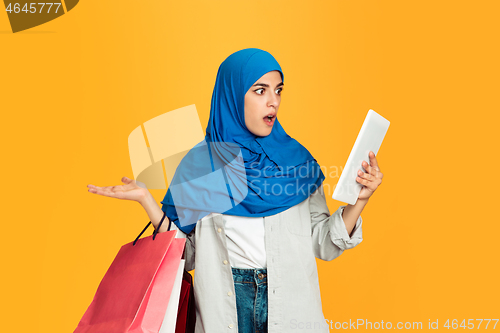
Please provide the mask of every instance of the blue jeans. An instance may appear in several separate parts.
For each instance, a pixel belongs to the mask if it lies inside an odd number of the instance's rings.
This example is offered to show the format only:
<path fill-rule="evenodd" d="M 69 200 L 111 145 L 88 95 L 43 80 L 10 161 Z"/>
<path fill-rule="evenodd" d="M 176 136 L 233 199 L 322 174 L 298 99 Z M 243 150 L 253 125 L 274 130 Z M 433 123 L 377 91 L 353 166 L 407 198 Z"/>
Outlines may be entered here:
<path fill-rule="evenodd" d="M 237 309 L 238 323 L 238 333 L 267 333 L 268 304 L 267 279 L 267 269 L 250 269 L 232 268 L 235 291 Z"/>

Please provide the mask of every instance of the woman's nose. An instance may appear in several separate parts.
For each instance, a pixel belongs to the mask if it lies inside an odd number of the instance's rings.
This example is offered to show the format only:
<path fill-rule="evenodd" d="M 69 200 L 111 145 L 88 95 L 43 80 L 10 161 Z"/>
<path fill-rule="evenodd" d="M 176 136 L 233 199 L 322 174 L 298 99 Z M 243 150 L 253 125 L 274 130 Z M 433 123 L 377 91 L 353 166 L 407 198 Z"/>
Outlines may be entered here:
<path fill-rule="evenodd" d="M 268 105 L 269 106 L 274 106 L 276 109 L 279 105 L 279 101 L 280 103 L 279 97 L 278 95 L 272 94 L 273 95 L 269 98 Z"/>

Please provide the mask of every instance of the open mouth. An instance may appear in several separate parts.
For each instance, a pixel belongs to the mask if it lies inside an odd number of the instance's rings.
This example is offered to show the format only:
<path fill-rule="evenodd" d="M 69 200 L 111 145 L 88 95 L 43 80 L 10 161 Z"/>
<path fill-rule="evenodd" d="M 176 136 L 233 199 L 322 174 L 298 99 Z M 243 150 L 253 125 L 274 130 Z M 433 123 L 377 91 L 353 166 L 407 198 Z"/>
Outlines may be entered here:
<path fill-rule="evenodd" d="M 276 117 L 276 115 L 269 115 L 263 118 L 266 124 L 270 126 L 272 126 Z"/>

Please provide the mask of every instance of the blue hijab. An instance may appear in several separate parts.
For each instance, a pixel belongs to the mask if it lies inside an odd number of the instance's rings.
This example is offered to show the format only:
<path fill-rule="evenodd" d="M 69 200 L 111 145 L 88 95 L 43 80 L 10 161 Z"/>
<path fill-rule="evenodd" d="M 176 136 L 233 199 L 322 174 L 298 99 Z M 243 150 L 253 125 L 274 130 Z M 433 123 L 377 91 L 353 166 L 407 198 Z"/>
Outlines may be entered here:
<path fill-rule="evenodd" d="M 163 201 L 162 209 L 168 217 L 183 233 L 189 233 L 195 226 L 197 221 L 212 212 L 238 216 L 261 217 L 277 214 L 307 199 L 322 183 L 325 178 L 317 162 L 305 147 L 287 134 L 276 117 L 270 136 L 262 137 L 256 136 L 246 128 L 244 114 L 244 97 L 252 85 L 265 74 L 275 70 L 279 71 L 283 81 L 284 76 L 279 64 L 270 53 L 256 48 L 247 48 L 231 54 L 219 67 L 211 101 L 210 117 L 206 131 L 205 139 L 190 150 L 179 164 Z"/>

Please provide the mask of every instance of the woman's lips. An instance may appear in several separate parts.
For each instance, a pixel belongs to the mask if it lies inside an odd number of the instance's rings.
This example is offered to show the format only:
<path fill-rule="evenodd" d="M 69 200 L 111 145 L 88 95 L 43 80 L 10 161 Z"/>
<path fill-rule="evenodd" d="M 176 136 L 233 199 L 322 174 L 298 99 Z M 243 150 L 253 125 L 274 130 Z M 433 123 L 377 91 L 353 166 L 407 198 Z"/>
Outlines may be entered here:
<path fill-rule="evenodd" d="M 270 118 L 266 116 L 266 117 L 263 118 L 265 123 L 267 124 L 265 125 L 272 126 L 273 126 L 274 122 L 274 121 L 276 118 L 276 116 L 273 116 L 270 120 Z"/>

